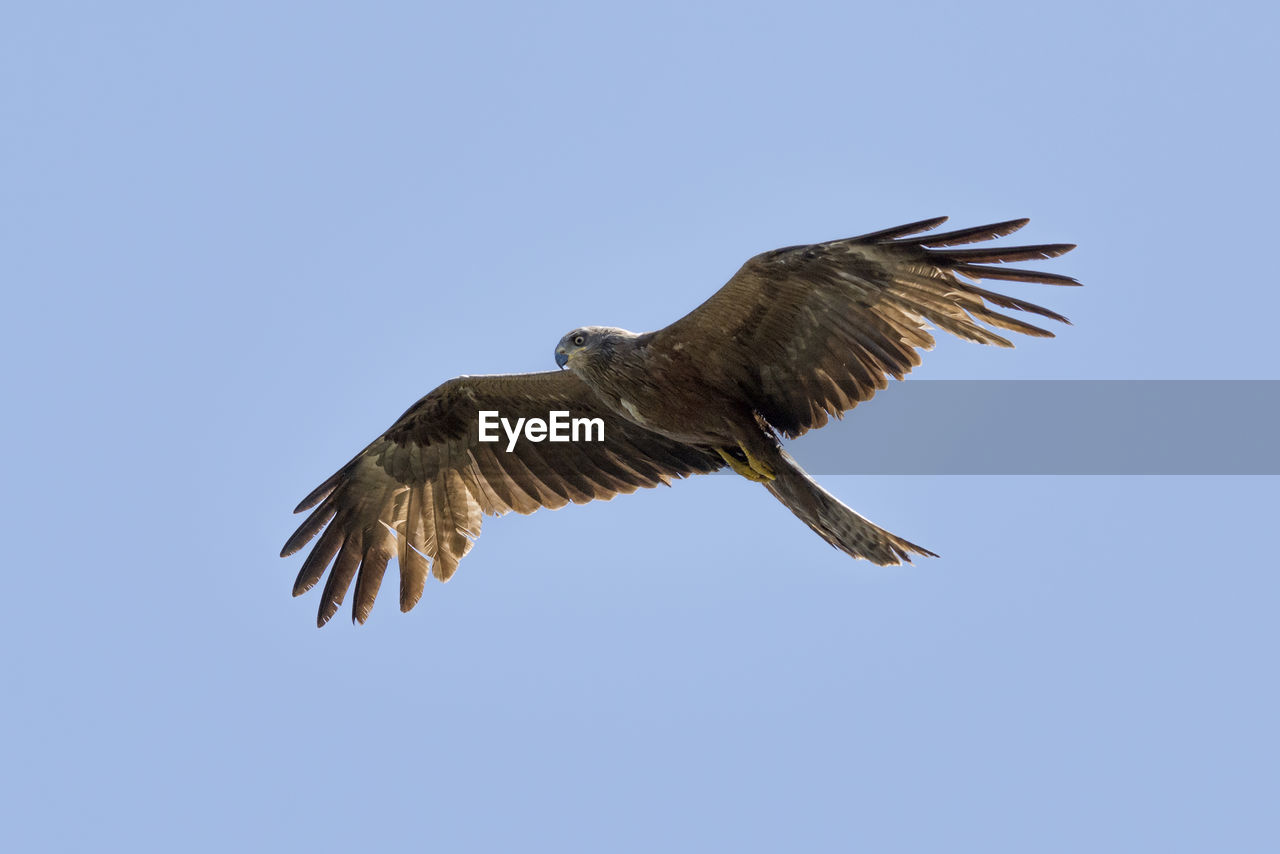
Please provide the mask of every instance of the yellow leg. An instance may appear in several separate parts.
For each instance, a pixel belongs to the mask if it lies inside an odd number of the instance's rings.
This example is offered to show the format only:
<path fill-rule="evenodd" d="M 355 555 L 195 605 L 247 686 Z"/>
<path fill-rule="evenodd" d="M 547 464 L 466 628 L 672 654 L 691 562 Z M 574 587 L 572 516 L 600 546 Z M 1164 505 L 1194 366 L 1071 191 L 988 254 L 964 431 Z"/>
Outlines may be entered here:
<path fill-rule="evenodd" d="M 743 445 L 739 444 L 747 460 L 747 465 L 762 477 L 762 481 L 771 481 L 776 479 L 776 475 L 772 469 L 768 464 L 752 455 L 750 451 Z"/>
<path fill-rule="evenodd" d="M 754 461 L 755 465 L 750 462 L 744 462 L 738 459 L 728 452 L 720 448 L 716 448 L 716 451 L 727 464 L 737 473 L 751 481 L 763 483 L 774 479 L 774 474 L 770 468 L 747 454 L 748 461 Z M 755 466 L 759 466 L 765 470 L 761 470 Z"/>

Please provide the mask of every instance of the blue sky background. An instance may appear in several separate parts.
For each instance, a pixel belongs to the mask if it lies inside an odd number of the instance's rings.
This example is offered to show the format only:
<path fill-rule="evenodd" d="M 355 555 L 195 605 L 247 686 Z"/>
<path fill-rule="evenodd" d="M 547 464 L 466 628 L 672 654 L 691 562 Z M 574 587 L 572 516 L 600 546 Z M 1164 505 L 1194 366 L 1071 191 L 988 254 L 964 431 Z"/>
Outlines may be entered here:
<path fill-rule="evenodd" d="M 1274 477 L 823 477 L 827 487 L 875 521 L 944 555 L 910 569 L 882 570 L 837 554 L 752 483 L 718 476 L 585 507 L 493 520 L 455 579 L 403 616 L 384 595 L 367 626 L 314 629 L 315 596 L 288 596 L 300 559 L 277 559 L 296 502 L 428 389 L 457 374 L 547 369 L 558 337 L 585 322 L 655 329 L 695 306 L 758 250 L 849 235 L 945 212 L 960 226 L 1027 215 L 1027 239 L 1082 244 L 1051 266 L 1088 284 L 1074 291 L 1022 287 L 1076 321 L 1058 338 L 1004 351 L 944 340 L 916 376 L 936 378 L 1275 378 L 1276 11 L 1261 4 L 755 4 L 506 5 L 334 3 L 10 4 L 0 16 L 3 347 L 6 555 L 0 817 L 11 850 L 433 849 L 470 850 L 1267 851 L 1280 845 Z"/>

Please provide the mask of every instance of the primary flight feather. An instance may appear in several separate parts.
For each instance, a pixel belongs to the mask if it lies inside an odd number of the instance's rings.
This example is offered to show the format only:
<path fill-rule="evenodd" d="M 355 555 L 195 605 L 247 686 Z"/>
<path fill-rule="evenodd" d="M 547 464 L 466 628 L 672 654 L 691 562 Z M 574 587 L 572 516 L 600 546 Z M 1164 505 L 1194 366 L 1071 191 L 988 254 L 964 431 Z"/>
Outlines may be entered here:
<path fill-rule="evenodd" d="M 972 341 L 1012 347 L 996 329 L 1047 338 L 1052 332 L 995 309 L 1011 309 L 1064 323 L 1067 318 L 1041 306 L 979 287 L 974 281 L 992 279 L 1060 285 L 1079 284 L 1066 276 L 1004 266 L 1009 262 L 1054 258 L 1075 247 L 1069 244 L 956 249 L 1013 233 L 1028 222 L 1024 219 L 941 233 L 931 231 L 947 219 L 939 217 L 843 240 L 778 249 L 755 256 L 702 305 L 662 330 L 640 334 L 607 327 L 582 327 L 562 337 L 554 353 L 561 370 L 538 373 L 461 377 L 448 381 L 414 404 L 393 426 L 307 496 L 294 512 L 313 511 L 284 545 L 282 556 L 293 554 L 319 534 L 295 581 L 294 596 L 308 591 L 329 571 L 319 606 L 318 626 L 335 615 L 354 580 L 353 620 L 367 619 L 391 558 L 399 564 L 401 610 L 408 611 L 421 598 L 428 574 L 446 582 L 480 533 L 482 517 L 601 499 L 727 467 L 762 485 L 831 545 L 856 558 L 887 566 L 934 553 L 883 530 L 852 511 L 809 477 L 782 448 L 778 436 L 796 437 L 870 398 L 893 377 L 902 379 L 934 343 L 928 325 Z M 541 418 L 556 410 L 603 422 L 603 441 L 498 443 L 481 440 L 480 412 L 497 412 L 509 420 Z"/>

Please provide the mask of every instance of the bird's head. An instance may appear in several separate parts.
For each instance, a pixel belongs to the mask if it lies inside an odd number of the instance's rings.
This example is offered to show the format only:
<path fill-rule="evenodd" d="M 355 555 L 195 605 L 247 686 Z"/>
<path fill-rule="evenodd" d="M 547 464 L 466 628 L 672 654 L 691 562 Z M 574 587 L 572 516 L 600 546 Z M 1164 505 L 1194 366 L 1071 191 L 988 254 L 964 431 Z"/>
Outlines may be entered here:
<path fill-rule="evenodd" d="M 576 365 L 580 366 L 597 358 L 611 354 L 615 343 L 622 336 L 631 335 L 625 331 L 608 327 L 589 326 L 575 329 L 561 338 L 555 350 L 555 360 L 559 367 L 573 370 Z"/>

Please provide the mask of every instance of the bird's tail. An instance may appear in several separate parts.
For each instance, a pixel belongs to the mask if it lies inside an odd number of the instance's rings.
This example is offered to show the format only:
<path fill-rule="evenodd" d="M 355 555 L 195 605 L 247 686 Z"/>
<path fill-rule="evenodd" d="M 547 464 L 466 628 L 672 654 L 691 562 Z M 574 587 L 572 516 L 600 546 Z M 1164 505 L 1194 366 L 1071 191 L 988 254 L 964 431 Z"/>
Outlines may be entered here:
<path fill-rule="evenodd" d="M 789 454 L 778 447 L 776 457 L 771 453 L 769 461 L 776 478 L 765 483 L 766 488 L 782 503 L 828 543 L 853 557 L 865 559 L 882 566 L 911 563 L 910 554 L 933 557 L 938 555 L 922 547 L 894 535 L 865 519 L 825 490 L 799 466 Z"/>

